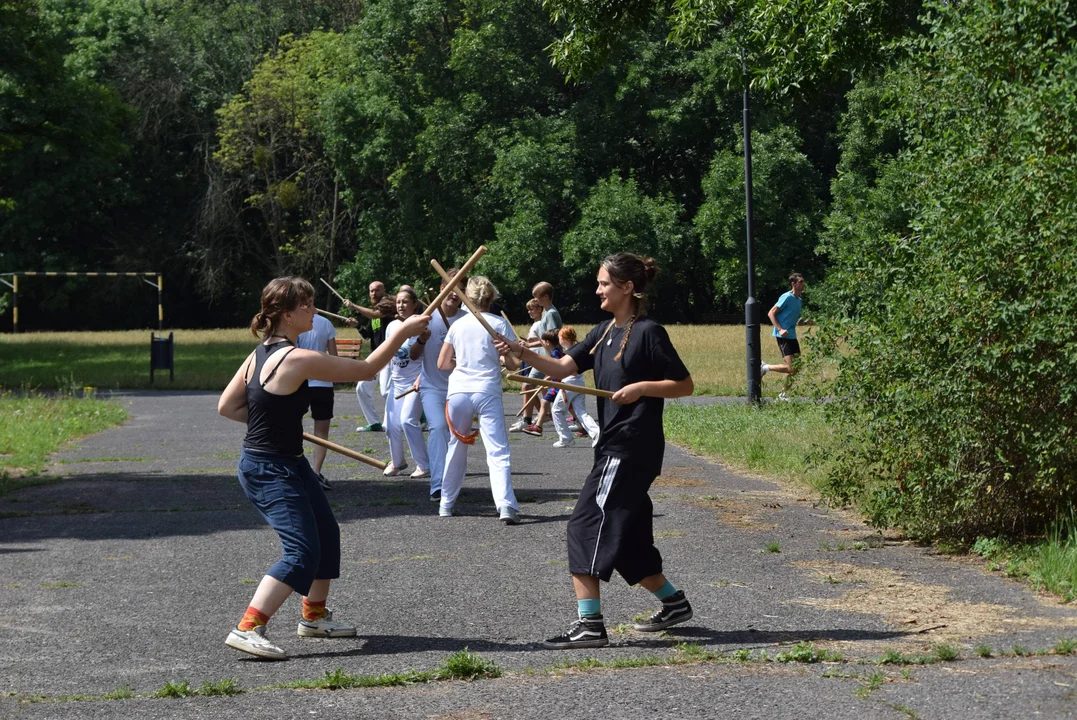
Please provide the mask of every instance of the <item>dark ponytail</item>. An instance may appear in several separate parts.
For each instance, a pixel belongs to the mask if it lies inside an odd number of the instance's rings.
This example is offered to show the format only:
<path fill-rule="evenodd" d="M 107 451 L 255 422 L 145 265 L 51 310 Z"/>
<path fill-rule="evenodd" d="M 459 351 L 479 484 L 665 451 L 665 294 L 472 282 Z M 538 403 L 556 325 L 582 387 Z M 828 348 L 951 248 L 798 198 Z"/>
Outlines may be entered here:
<path fill-rule="evenodd" d="M 636 319 L 646 314 L 646 288 L 658 276 L 659 269 L 655 260 L 650 257 L 644 258 L 633 253 L 623 252 L 605 257 L 601 265 L 607 272 L 615 285 L 622 287 L 631 281 L 633 285 L 633 297 L 636 302 L 636 309 L 628 323 L 617 353 L 613 360 L 620 360 L 627 345 Z"/>

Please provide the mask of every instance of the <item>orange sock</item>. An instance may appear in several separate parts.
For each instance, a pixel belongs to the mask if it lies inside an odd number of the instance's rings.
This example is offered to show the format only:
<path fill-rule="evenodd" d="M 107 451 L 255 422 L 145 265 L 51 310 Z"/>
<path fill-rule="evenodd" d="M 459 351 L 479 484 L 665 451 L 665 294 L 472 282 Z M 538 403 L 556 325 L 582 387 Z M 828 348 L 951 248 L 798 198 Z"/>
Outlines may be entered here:
<path fill-rule="evenodd" d="M 315 621 L 320 619 L 325 615 L 326 609 L 326 601 L 316 602 L 311 602 L 307 599 L 303 597 L 302 604 L 302 616 L 304 620 L 311 621 Z"/>
<path fill-rule="evenodd" d="M 263 613 L 252 606 L 249 606 L 244 614 L 242 619 L 237 628 L 242 631 L 249 631 L 259 626 L 267 625 L 270 616 Z"/>

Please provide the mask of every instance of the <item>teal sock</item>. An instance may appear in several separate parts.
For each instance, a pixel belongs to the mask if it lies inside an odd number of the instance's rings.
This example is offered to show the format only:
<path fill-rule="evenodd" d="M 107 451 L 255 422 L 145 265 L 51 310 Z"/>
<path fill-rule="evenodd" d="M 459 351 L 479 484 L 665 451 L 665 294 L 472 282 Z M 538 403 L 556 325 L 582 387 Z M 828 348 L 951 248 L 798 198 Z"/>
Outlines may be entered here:
<path fill-rule="evenodd" d="M 577 601 L 578 605 L 578 613 L 581 618 L 599 616 L 601 615 L 601 602 L 598 597 L 593 599 L 580 599 Z"/>
<path fill-rule="evenodd" d="M 676 593 L 676 589 L 667 579 L 664 585 L 653 593 L 657 599 L 663 601 Z"/>

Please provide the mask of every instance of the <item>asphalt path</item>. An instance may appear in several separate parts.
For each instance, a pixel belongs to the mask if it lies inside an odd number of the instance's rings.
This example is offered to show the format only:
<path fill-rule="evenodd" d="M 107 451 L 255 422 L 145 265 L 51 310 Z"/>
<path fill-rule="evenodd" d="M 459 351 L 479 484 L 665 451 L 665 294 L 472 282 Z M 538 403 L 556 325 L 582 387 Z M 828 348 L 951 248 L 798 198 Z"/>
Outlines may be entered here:
<path fill-rule="evenodd" d="M 260 576 L 280 555 L 277 540 L 245 498 L 234 476 L 243 427 L 215 414 L 216 393 L 117 393 L 131 417 L 123 426 L 79 441 L 53 457 L 51 480 L 0 499 L 0 717 L 44 718 L 159 717 L 429 717 L 452 718 L 609 717 L 880 718 L 1076 717 L 1077 657 L 1048 653 L 1063 638 L 1077 638 L 1077 611 L 966 559 L 943 556 L 892 535 L 875 534 L 850 515 L 822 507 L 805 490 L 739 474 L 673 446 L 667 446 L 663 474 L 653 488 L 656 536 L 670 580 L 686 591 L 696 612 L 692 622 L 655 636 L 630 630 L 633 617 L 657 607 L 651 594 L 617 580 L 603 586 L 603 607 L 613 645 L 599 650 L 546 651 L 540 641 L 563 630 L 576 614 L 565 558 L 565 523 L 592 460 L 589 446 L 555 450 L 553 431 L 541 438 L 512 434 L 513 478 L 524 521 L 514 528 L 501 525 L 491 499 L 481 441 L 470 450 L 467 479 L 454 518 L 439 518 L 425 480 L 385 479 L 376 470 L 330 453 L 325 472 L 335 484 L 330 496 L 342 528 L 343 573 L 332 589 L 329 605 L 360 628 L 357 639 L 297 639 L 298 598 L 290 599 L 270 624 L 270 637 L 291 654 L 289 662 L 261 662 L 224 647 L 223 640 L 242 613 Z M 475 682 L 440 681 L 403 687 L 329 691 L 270 689 L 275 685 L 319 678 L 337 669 L 354 676 L 431 670 L 464 647 L 497 664 L 504 676 Z M 362 422 L 353 394 L 340 392 L 331 440 L 373 456 L 388 457 L 385 435 L 354 432 Z M 232 678 L 247 692 L 232 697 L 153 698 L 165 683 L 200 685 Z M 959 661 L 926 665 L 876 665 L 886 652 L 929 656 L 941 644 L 958 650 Z M 816 664 L 767 662 L 804 641 L 842 656 L 842 661 Z M 100 699 L 120 688 L 132 688 L 134 699 Z M 606 667 L 564 667 L 589 658 Z M 977 658 L 975 647 L 990 646 L 993 658 Z M 684 663 L 702 652 L 711 659 Z"/>

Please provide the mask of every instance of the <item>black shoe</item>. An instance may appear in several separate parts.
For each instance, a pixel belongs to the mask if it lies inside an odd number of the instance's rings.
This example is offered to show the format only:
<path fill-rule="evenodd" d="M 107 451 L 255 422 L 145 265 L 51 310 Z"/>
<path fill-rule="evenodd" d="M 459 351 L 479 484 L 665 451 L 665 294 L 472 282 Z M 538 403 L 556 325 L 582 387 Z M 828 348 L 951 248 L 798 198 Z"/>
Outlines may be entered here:
<path fill-rule="evenodd" d="M 429 497 L 430 501 L 435 502 L 439 502 L 441 498 L 441 491 L 437 490 L 431 493 Z"/>
<path fill-rule="evenodd" d="M 324 490 L 332 490 L 332 484 L 323 474 L 319 473 L 317 475 L 319 483 Z"/>
<path fill-rule="evenodd" d="M 662 607 L 650 616 L 647 622 L 634 624 L 634 629 L 643 632 L 656 632 L 684 622 L 692 618 L 693 612 L 690 604 L 687 600 L 683 591 L 678 591 L 662 602 Z"/>
<path fill-rule="evenodd" d="M 581 618 L 572 624 L 567 631 L 560 635 L 544 641 L 543 646 L 548 649 L 598 648 L 608 646 L 609 642 L 602 615 Z"/>

